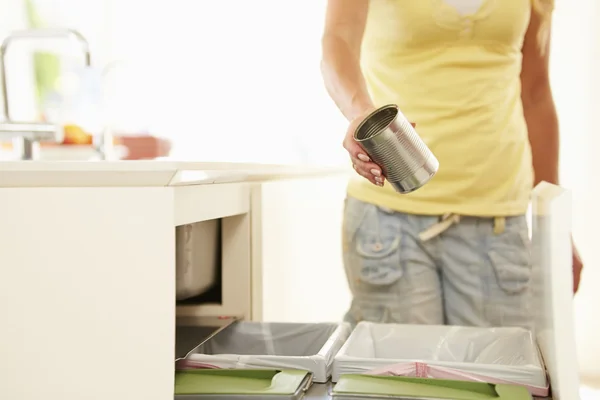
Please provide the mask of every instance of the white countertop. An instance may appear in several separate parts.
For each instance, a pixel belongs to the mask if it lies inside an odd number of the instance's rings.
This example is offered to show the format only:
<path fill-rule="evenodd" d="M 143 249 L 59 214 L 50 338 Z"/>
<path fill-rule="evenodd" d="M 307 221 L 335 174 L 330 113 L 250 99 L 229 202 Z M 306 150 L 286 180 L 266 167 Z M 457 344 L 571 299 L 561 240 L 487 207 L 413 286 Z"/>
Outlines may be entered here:
<path fill-rule="evenodd" d="M 152 187 L 193 185 L 232 182 L 273 180 L 350 173 L 350 168 L 289 165 L 277 165 L 172 161 L 152 161 L 26 161 L 0 162 L 0 187 L 117 187 L 121 186 Z"/>

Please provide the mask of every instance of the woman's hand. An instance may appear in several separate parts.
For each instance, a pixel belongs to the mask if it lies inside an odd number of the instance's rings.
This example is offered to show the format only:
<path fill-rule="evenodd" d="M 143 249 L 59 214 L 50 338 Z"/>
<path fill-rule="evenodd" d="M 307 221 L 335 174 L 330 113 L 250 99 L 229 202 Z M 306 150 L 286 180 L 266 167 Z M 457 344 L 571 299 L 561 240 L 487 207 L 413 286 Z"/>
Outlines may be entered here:
<path fill-rule="evenodd" d="M 577 293 L 580 284 L 581 274 L 583 267 L 583 263 L 578 251 L 573 241 L 572 242 L 572 247 L 573 255 L 572 259 L 573 279 L 573 293 Z"/>
<path fill-rule="evenodd" d="M 372 161 L 360 144 L 354 140 L 354 134 L 359 125 L 367 116 L 371 114 L 373 110 L 368 110 L 368 111 L 351 121 L 347 131 L 343 142 L 343 146 L 349 153 L 353 166 L 357 173 L 377 186 L 383 186 L 385 178 L 381 167 Z M 417 126 L 413 123 L 410 123 L 413 127 Z"/>
<path fill-rule="evenodd" d="M 354 140 L 354 134 L 360 123 L 374 110 L 368 110 L 368 111 L 351 121 L 347 131 L 343 142 L 343 146 L 349 153 L 353 166 L 357 173 L 376 185 L 383 186 L 384 178 L 381 167 L 374 163 L 369 157 L 360 144 Z"/>

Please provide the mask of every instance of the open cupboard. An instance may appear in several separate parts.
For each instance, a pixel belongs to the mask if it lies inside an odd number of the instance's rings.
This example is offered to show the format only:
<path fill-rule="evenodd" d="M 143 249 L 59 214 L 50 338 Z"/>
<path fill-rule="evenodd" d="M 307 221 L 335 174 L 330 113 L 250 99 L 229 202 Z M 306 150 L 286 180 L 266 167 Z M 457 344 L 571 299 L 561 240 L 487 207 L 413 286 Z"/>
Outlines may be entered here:
<path fill-rule="evenodd" d="M 505 334 L 492 328 L 487 336 L 481 329 L 475 334 L 471 334 L 469 329 L 460 330 L 435 327 L 417 332 L 424 327 L 410 326 L 373 326 L 360 324 L 351 335 L 344 323 L 338 326 L 345 334 L 321 340 L 306 336 L 307 343 L 317 342 L 319 348 L 326 344 L 340 344 L 329 348 L 330 352 L 320 358 L 328 367 L 336 382 L 340 380 L 340 372 L 354 374 L 380 369 L 379 374 L 397 373 L 408 376 L 465 379 L 465 375 L 474 381 L 478 379 L 497 384 L 515 383 L 528 388 L 529 392 L 539 396 L 546 393 L 543 386 L 551 388 L 552 400 L 578 400 L 579 385 L 574 341 L 570 265 L 570 196 L 567 190 L 542 182 L 535 190 L 533 198 L 532 238 L 534 292 L 538 303 L 534 306 L 540 310 L 536 324 L 536 334 L 530 337 L 526 331 L 507 329 Z M 228 315 L 248 320 L 239 322 L 232 319 L 217 319 L 214 325 L 217 333 L 206 342 L 200 343 L 206 336 L 190 341 L 186 351 L 179 352 L 179 357 L 188 354 L 178 364 L 180 371 L 195 371 L 199 368 L 251 369 L 286 368 L 310 370 L 293 361 L 294 357 L 310 359 L 310 351 L 285 344 L 282 338 L 290 342 L 302 337 L 301 333 L 315 329 L 319 324 L 307 323 L 285 328 L 285 323 L 262 323 L 241 307 L 239 312 Z M 426 340 L 429 335 L 433 345 L 457 346 L 453 348 L 445 348 L 447 352 L 461 353 L 474 344 L 467 342 L 481 338 L 477 352 L 479 367 L 470 360 L 462 367 L 443 361 L 439 353 L 426 355 L 415 350 L 415 346 L 429 352 L 415 340 Z M 369 355 L 361 355 L 379 340 L 360 331 L 376 329 L 382 330 L 383 339 L 411 341 L 414 345 L 382 352 L 382 361 L 365 365 Z M 310 399 L 345 398 L 356 398 L 356 394 L 332 392 L 331 383 L 324 385 L 323 375 L 318 377 L 304 395 Z M 498 374 L 502 357 L 507 363 L 507 375 Z M 254 192 L 254 201 L 267 200 L 264 192 Z M 356 382 L 349 383 L 342 379 L 342 387 L 352 387 Z M 502 356 L 502 345 L 513 346 Z M 202 317 L 202 308 L 197 308 L 196 317 Z M 250 232 L 254 218 L 260 217 L 258 213 L 250 219 Z M 285 197 L 276 199 L 282 208 Z M 419 372 L 417 368 L 425 368 L 428 372 Z M 392 356 L 393 351 L 401 353 Z M 335 349 L 335 357 L 330 354 Z"/>
<path fill-rule="evenodd" d="M 242 214 L 229 215 L 177 226 L 178 238 L 184 236 L 181 231 L 187 229 L 196 235 L 195 239 L 205 238 L 204 247 L 216 249 L 214 254 L 195 254 L 200 264 L 195 266 L 205 279 L 198 279 L 198 273 L 185 271 L 178 262 L 177 282 L 178 316 L 233 316 L 256 321 L 284 322 L 336 320 L 347 305 L 349 294 L 345 280 L 340 249 L 342 213 L 347 181 L 346 173 L 333 176 L 254 182 L 248 184 L 249 209 Z M 307 286 L 314 293 L 338 292 L 338 298 L 331 305 L 331 311 L 322 309 L 320 296 L 305 297 Z M 222 285 L 237 281 L 236 291 L 228 301 L 238 310 L 224 309 L 219 300 L 225 289 Z M 192 296 L 180 296 L 180 289 L 207 287 L 208 282 L 214 283 L 210 288 L 199 295 L 197 291 L 191 291 Z M 183 275 L 190 275 L 192 280 L 182 285 Z M 220 264 L 215 272 L 214 263 L 216 259 Z M 227 278 L 222 274 L 232 273 Z M 302 303 L 296 300 L 303 297 Z M 177 244 L 178 249 L 185 247 Z"/>

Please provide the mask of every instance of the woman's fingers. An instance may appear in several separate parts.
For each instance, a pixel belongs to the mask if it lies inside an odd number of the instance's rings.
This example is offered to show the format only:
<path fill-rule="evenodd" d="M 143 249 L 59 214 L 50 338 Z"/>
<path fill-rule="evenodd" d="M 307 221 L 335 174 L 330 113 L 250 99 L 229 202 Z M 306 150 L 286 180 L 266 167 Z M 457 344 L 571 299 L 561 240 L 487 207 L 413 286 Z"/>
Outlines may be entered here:
<path fill-rule="evenodd" d="M 346 140 L 344 140 L 343 146 L 349 153 L 355 170 L 362 176 L 374 184 L 379 186 L 383 186 L 384 178 L 381 168 L 373 162 L 361 146 L 353 140 L 352 135 L 347 135 Z"/>
<path fill-rule="evenodd" d="M 359 175 L 361 175 L 372 183 L 379 186 L 383 186 L 384 181 L 384 177 L 379 166 L 372 162 L 366 162 L 359 159 L 351 157 L 353 167 Z"/>

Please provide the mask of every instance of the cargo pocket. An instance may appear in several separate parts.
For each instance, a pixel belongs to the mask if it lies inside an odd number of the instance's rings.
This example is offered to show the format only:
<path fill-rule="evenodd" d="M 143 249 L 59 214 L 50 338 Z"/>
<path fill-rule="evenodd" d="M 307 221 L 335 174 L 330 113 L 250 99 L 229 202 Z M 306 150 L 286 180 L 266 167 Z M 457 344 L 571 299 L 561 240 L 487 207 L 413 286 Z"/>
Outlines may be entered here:
<path fill-rule="evenodd" d="M 346 214 L 346 224 L 344 244 L 344 265 L 349 284 L 353 297 L 352 305 L 344 320 L 354 325 L 361 321 L 382 322 L 389 322 L 390 316 L 390 309 L 397 304 L 400 293 L 398 283 L 403 275 L 403 271 L 400 259 L 402 237 L 399 232 L 400 226 L 398 215 L 393 212 L 389 212 L 371 204 L 360 202 L 354 199 L 348 199 Z"/>
<path fill-rule="evenodd" d="M 381 238 L 376 235 L 370 235 L 368 236 L 360 236 L 356 244 L 356 251 L 362 261 L 359 273 L 360 280 L 365 284 L 376 286 L 387 286 L 396 282 L 402 277 L 403 273 L 400 263 L 400 258 L 399 253 L 401 240 L 399 234 L 395 237 Z"/>
<path fill-rule="evenodd" d="M 357 257 L 355 276 L 358 277 L 362 291 L 373 291 L 384 294 L 388 288 L 401 279 L 403 272 L 400 260 L 401 237 L 396 216 L 377 207 L 373 207 L 366 215 L 355 236 L 355 253 Z"/>
<path fill-rule="evenodd" d="M 488 254 L 499 287 L 507 294 L 512 295 L 516 295 L 525 291 L 530 284 L 532 276 L 532 265 L 531 246 L 527 231 L 527 227 L 525 224 L 524 229 L 509 230 L 492 238 L 493 242 L 489 249 Z"/>

